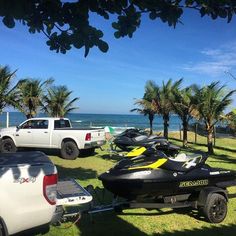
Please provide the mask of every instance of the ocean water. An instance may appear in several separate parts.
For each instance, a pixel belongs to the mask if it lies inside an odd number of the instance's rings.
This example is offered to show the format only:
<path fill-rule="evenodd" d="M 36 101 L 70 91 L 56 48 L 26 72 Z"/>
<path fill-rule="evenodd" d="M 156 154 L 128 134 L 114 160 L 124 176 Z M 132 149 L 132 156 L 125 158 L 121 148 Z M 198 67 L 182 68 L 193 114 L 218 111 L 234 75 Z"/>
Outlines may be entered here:
<path fill-rule="evenodd" d="M 149 128 L 149 121 L 147 116 L 139 115 L 127 115 L 105 114 L 89 114 L 71 113 L 66 116 L 71 120 L 73 127 L 90 127 L 88 126 L 101 127 L 109 126 L 116 127 L 132 127 L 146 129 L 144 128 Z M 14 126 L 18 125 L 23 122 L 26 118 L 23 113 L 17 112 L 9 112 L 9 120 L 10 126 Z M 169 124 L 170 124 L 169 129 L 171 131 L 179 130 L 179 126 L 181 122 L 178 116 L 174 115 L 171 116 Z M 153 124 L 154 131 L 163 131 L 163 121 L 161 116 L 155 116 Z M 6 114 L 4 111 L 0 116 L 0 127 L 6 127 Z M 41 113 L 37 117 L 45 117 L 46 115 Z"/>

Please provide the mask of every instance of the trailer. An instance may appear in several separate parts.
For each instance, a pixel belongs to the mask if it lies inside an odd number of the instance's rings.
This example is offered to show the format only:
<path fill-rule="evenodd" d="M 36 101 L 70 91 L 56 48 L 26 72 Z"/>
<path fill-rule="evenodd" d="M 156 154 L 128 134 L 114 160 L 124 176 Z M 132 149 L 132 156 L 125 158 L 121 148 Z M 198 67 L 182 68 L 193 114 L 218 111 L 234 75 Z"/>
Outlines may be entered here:
<path fill-rule="evenodd" d="M 198 196 L 190 196 L 190 194 L 186 194 L 171 196 L 165 196 L 161 198 L 153 200 L 141 201 L 143 202 L 135 201 L 130 201 L 123 199 L 121 199 L 115 196 L 110 204 L 102 204 L 95 205 L 92 195 L 96 195 L 96 189 L 91 185 L 86 188 L 84 188 L 74 180 L 68 180 L 61 182 L 58 186 L 58 205 L 61 207 L 66 205 L 69 206 L 76 206 L 73 211 L 67 212 L 64 210 L 61 218 L 62 222 L 72 218 L 76 218 L 76 222 L 80 219 L 83 214 L 88 214 L 91 216 L 95 214 L 104 212 L 113 211 L 120 213 L 124 210 L 129 209 L 137 209 L 139 208 L 152 209 L 173 208 L 171 209 L 182 208 L 190 208 L 199 210 L 203 213 L 207 220 L 211 223 L 218 223 L 222 222 L 225 218 L 227 214 L 227 206 L 229 199 L 236 198 L 236 193 L 232 194 L 229 194 L 226 189 L 217 187 L 207 187 L 202 190 Z"/>

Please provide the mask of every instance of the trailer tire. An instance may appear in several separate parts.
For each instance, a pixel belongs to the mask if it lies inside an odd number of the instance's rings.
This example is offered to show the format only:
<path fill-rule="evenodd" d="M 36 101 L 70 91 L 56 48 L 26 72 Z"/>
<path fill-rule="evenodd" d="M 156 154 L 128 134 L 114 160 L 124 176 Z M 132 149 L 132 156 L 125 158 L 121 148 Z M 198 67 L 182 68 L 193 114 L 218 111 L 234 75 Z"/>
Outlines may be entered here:
<path fill-rule="evenodd" d="M 63 142 L 61 149 L 61 157 L 65 159 L 71 160 L 75 160 L 78 156 L 79 154 L 79 150 L 75 142 L 71 141 L 67 141 Z"/>
<path fill-rule="evenodd" d="M 209 196 L 209 199 L 206 204 L 203 208 L 203 211 L 208 221 L 212 223 L 218 223 L 222 222 L 225 218 L 227 214 L 227 201 L 225 197 L 221 194 L 217 193 L 213 193 L 213 194 Z"/>
<path fill-rule="evenodd" d="M 3 139 L 1 142 L 1 148 L 0 148 L 2 153 L 12 153 L 17 151 L 17 150 L 16 146 L 14 142 L 11 138 L 5 138 L 7 139 Z"/>

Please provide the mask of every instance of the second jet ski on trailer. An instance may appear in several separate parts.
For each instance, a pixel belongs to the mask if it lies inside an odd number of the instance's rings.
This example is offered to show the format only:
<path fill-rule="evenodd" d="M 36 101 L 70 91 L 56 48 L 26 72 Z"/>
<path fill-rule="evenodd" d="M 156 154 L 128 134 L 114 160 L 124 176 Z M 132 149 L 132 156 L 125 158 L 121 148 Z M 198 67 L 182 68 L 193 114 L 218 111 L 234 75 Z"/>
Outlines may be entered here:
<path fill-rule="evenodd" d="M 120 134 L 116 136 L 113 142 L 116 146 L 120 148 L 121 150 L 128 151 L 130 150 L 130 147 L 138 146 L 139 147 L 148 147 L 155 146 L 155 150 L 160 150 L 164 152 L 168 155 L 174 156 L 173 155 L 177 154 L 180 149 L 178 146 L 172 144 L 166 139 L 162 137 L 155 135 L 148 136 L 145 132 L 137 129 L 127 129 L 127 130 Z"/>

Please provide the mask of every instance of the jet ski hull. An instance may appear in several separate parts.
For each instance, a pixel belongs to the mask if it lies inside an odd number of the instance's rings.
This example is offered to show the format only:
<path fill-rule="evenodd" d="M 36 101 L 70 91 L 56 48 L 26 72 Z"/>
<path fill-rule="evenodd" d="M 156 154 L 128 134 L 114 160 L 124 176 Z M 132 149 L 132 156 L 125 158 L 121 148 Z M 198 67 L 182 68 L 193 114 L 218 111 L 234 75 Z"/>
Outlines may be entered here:
<path fill-rule="evenodd" d="M 236 185 L 236 174 L 232 172 L 219 169 L 212 169 L 207 164 L 202 167 L 188 172 L 182 172 L 172 171 L 161 169 L 150 170 L 148 169 L 144 169 L 137 171 L 119 171 L 114 169 L 103 174 L 99 178 L 102 182 L 105 188 L 113 193 L 118 196 L 125 198 L 129 200 L 134 200 L 146 198 L 156 198 L 166 196 L 177 195 L 181 194 L 199 192 L 203 188 L 208 186 L 212 186 L 224 188 L 234 185 Z"/>

